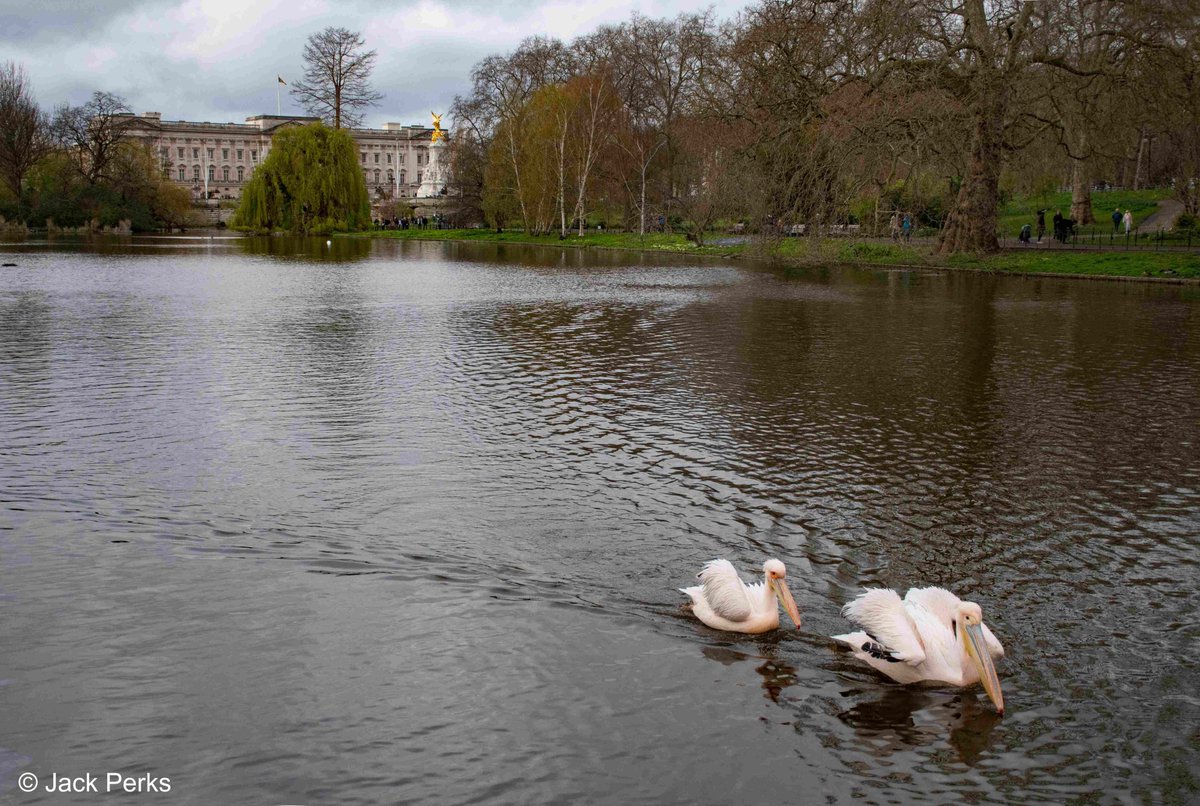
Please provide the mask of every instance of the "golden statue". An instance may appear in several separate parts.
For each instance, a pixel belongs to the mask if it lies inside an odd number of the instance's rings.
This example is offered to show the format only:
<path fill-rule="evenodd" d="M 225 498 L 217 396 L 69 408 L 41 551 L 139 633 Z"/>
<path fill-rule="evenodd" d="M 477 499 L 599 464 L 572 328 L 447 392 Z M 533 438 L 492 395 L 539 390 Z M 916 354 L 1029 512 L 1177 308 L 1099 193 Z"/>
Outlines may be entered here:
<path fill-rule="evenodd" d="M 445 131 L 441 128 L 440 121 L 442 116 L 431 111 L 431 115 L 433 120 L 433 130 L 431 143 L 436 143 L 440 140 L 446 139 Z"/>

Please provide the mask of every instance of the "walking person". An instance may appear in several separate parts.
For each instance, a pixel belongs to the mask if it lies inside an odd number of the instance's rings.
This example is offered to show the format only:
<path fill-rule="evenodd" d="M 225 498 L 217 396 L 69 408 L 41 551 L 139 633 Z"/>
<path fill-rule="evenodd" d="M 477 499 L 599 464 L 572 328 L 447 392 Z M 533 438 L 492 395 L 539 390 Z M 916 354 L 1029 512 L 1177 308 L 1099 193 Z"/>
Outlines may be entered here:
<path fill-rule="evenodd" d="M 899 212 L 894 212 L 889 222 L 890 230 L 890 236 L 893 241 L 898 241 L 900 236 L 900 223 Z"/>
<path fill-rule="evenodd" d="M 1130 210 L 1126 209 L 1122 219 L 1124 226 L 1125 235 L 1128 236 L 1133 226 L 1133 217 Z"/>
<path fill-rule="evenodd" d="M 1053 222 L 1053 237 L 1061 242 L 1065 243 L 1065 238 L 1063 234 L 1063 218 L 1060 210 L 1056 210 L 1052 220 Z"/>
<path fill-rule="evenodd" d="M 1113 225 L 1113 233 L 1116 234 L 1123 218 L 1119 208 L 1113 211 L 1111 218 Z"/>
<path fill-rule="evenodd" d="M 906 242 L 910 242 L 911 238 L 912 224 L 911 214 L 905 213 L 903 217 L 902 225 L 903 239 Z"/>
<path fill-rule="evenodd" d="M 1039 209 L 1037 212 L 1037 241 L 1039 244 L 1046 230 L 1045 217 L 1045 209 Z"/>

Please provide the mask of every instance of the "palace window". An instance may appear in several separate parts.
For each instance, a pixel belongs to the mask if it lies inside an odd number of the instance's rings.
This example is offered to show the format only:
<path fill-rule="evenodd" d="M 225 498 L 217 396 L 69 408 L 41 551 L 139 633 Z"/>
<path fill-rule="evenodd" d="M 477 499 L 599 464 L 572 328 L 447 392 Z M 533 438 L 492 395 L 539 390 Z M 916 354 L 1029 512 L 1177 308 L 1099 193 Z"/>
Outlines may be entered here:
<path fill-rule="evenodd" d="M 379 164 L 380 160 L 380 155 L 377 151 L 373 156 L 374 156 L 374 162 L 375 164 Z"/>
<path fill-rule="evenodd" d="M 199 159 L 200 157 L 199 149 L 197 148 L 193 148 L 193 159 Z"/>
<path fill-rule="evenodd" d="M 182 166 L 178 167 L 178 178 L 181 182 L 186 180 L 186 168 Z"/>
<path fill-rule="evenodd" d="M 422 181 L 423 172 L 419 171 L 417 173 L 416 181 L 419 185 Z"/>
<path fill-rule="evenodd" d="M 215 181 L 215 166 L 209 163 L 208 168 L 208 181 Z"/>
<path fill-rule="evenodd" d="M 230 178 L 230 170 L 229 166 L 223 166 L 223 180 L 228 182 Z"/>
<path fill-rule="evenodd" d="M 214 158 L 214 154 L 215 150 L 214 148 L 207 148 L 207 154 L 208 158 L 211 162 Z"/>
<path fill-rule="evenodd" d="M 222 159 L 224 160 L 228 160 L 229 158 L 229 150 L 230 149 L 226 148 L 222 150 Z"/>
<path fill-rule="evenodd" d="M 406 184 L 406 171 L 402 168 L 399 175 L 401 184 Z"/>
<path fill-rule="evenodd" d="M 360 160 L 362 164 L 366 164 L 366 153 L 364 152 L 360 152 Z"/>
<path fill-rule="evenodd" d="M 256 162 L 257 158 L 257 154 L 258 154 L 257 150 L 252 150 L 251 153 L 251 160 Z"/>
<path fill-rule="evenodd" d="M 242 149 L 238 149 L 237 152 L 237 160 L 241 162 L 244 158 L 244 153 Z"/>
<path fill-rule="evenodd" d="M 237 169 L 237 178 L 238 182 L 244 182 L 244 169 L 241 165 Z"/>
<path fill-rule="evenodd" d="M 179 147 L 177 148 L 178 156 L 181 160 L 185 155 L 185 151 L 184 147 Z"/>
<path fill-rule="evenodd" d="M 388 152 L 386 160 L 387 164 L 392 164 L 392 154 Z"/>
<path fill-rule="evenodd" d="M 387 180 L 389 184 L 394 184 L 394 172 L 390 168 L 387 172 Z"/>
<path fill-rule="evenodd" d="M 198 165 L 193 165 L 193 178 L 195 181 L 199 181 L 201 177 L 201 167 Z"/>
<path fill-rule="evenodd" d="M 381 175 L 379 169 L 374 169 L 374 183 L 379 185 Z"/>

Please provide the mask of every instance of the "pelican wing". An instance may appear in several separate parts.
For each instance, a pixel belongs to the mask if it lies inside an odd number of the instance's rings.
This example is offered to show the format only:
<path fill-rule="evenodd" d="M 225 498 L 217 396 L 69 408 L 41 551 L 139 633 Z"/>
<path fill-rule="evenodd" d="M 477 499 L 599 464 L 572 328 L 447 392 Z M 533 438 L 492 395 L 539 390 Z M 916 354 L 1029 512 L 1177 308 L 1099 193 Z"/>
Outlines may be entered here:
<path fill-rule="evenodd" d="M 731 563 L 723 559 L 708 561 L 697 576 L 701 581 L 704 599 L 712 610 L 718 615 L 732 622 L 740 622 L 750 618 L 753 609 L 744 584 Z"/>
<path fill-rule="evenodd" d="M 911 588 L 907 591 L 904 601 L 908 603 L 914 603 L 924 608 L 941 624 L 950 629 L 958 607 L 961 603 L 960 598 L 946 589 L 938 587 L 929 587 L 925 588 Z"/>
<path fill-rule="evenodd" d="M 912 666 L 920 665 L 925 660 L 926 654 L 917 626 L 897 593 L 889 589 L 875 589 L 866 591 L 842 608 L 843 615 L 854 623 L 861 625 L 869 636 L 877 641 L 892 658 Z"/>

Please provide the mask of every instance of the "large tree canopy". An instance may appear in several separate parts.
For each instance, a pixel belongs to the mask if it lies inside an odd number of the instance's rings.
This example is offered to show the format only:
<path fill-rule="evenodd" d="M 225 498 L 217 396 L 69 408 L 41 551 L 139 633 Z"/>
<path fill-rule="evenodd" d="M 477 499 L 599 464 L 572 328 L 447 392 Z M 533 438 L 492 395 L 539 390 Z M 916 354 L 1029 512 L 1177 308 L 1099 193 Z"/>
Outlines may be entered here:
<path fill-rule="evenodd" d="M 357 151 L 353 140 L 348 133 L 315 123 L 307 126 L 286 129 L 275 135 L 270 152 L 244 189 L 232 226 L 256 232 L 287 231 L 299 234 L 322 234 L 338 230 L 366 229 L 370 222 L 370 205 L 365 181 L 357 163 Z"/>
<path fill-rule="evenodd" d="M 704 227 L 737 222 L 766 234 L 797 230 L 818 236 L 830 225 L 859 223 L 875 234 L 897 209 L 912 213 L 922 229 L 939 230 L 942 254 L 998 250 L 999 206 L 1006 193 L 1072 187 L 1072 217 L 1083 224 L 1091 214 L 1090 188 L 1095 185 L 1171 184 L 1189 210 L 1197 205 L 1197 143 L 1200 0 L 756 0 L 722 26 L 706 13 L 659 21 L 637 16 L 566 43 L 530 38 L 511 54 L 490 56 L 476 66 L 471 94 L 455 99 L 455 167 L 460 170 L 462 199 L 497 224 L 520 221 L 531 232 L 565 231 L 567 220 L 621 221 L 631 230 L 666 225 L 703 237 Z M 594 89 L 590 103 L 572 102 L 572 87 Z"/>

